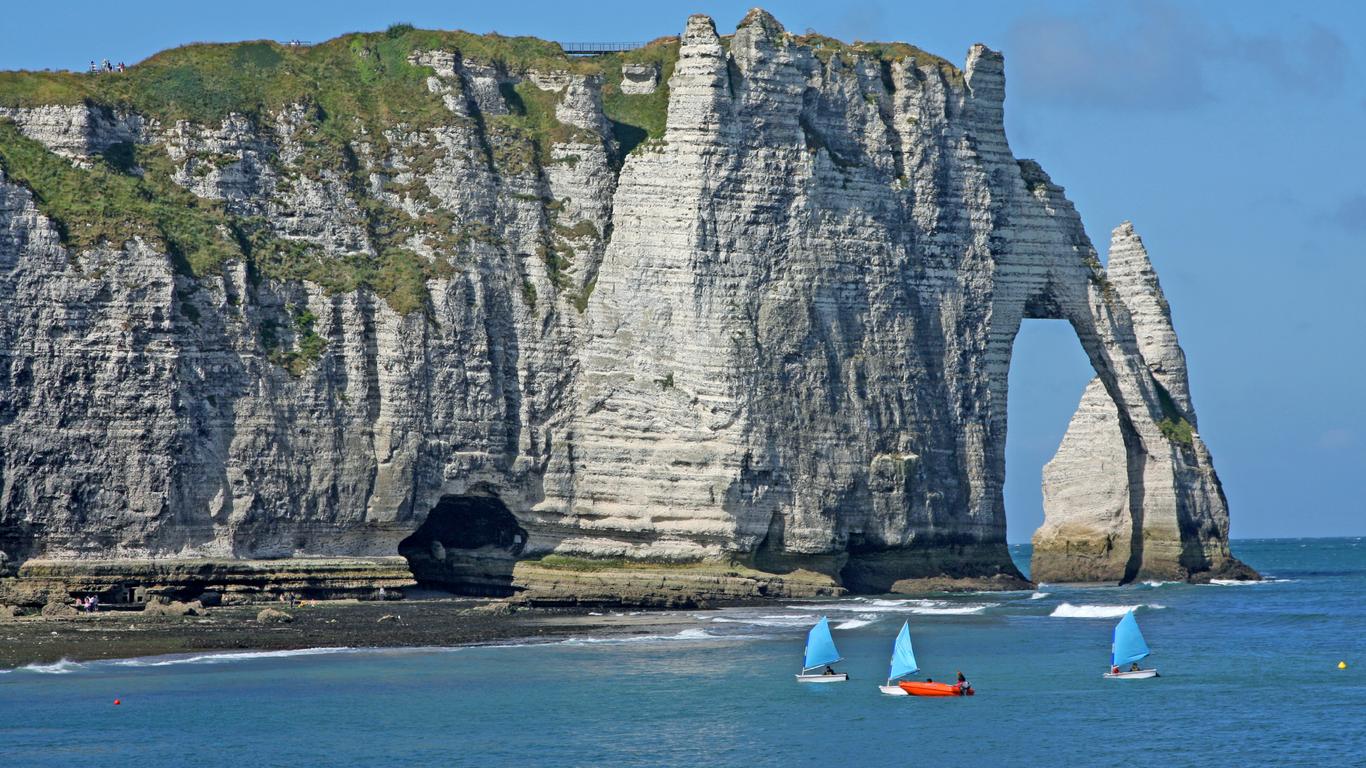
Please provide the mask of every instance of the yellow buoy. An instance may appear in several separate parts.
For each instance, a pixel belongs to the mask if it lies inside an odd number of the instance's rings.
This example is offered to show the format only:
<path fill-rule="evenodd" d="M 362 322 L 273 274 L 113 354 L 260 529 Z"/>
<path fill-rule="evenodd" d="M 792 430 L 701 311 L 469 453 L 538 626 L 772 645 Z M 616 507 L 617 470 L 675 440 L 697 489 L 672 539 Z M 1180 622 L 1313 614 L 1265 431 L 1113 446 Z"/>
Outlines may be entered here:
<path fill-rule="evenodd" d="M 1340 661 L 1338 665 L 1337 666 L 1338 669 L 1347 669 L 1348 665 L 1345 661 Z"/>

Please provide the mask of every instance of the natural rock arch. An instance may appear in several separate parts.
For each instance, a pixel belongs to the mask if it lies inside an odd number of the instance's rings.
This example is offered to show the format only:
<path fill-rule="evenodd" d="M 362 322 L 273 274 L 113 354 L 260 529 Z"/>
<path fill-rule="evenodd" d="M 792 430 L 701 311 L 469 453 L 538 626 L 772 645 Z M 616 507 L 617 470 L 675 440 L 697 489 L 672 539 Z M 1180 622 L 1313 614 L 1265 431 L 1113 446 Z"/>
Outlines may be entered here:
<path fill-rule="evenodd" d="M 1198 435 L 1184 357 L 1171 322 L 1170 310 L 1145 249 L 1130 223 L 1126 222 L 1113 231 L 1107 268 L 1093 264 L 1085 304 L 1052 289 L 1026 303 L 1025 317 L 1067 318 L 1075 329 L 1097 375 L 1087 387 L 1058 450 L 1043 471 L 1044 522 L 1035 534 L 1031 577 L 1037 581 L 1112 581 L 1125 583 L 1139 579 L 1199 579 L 1221 574 L 1248 575 L 1251 571 L 1229 554 L 1227 504 L 1208 451 Z"/>
<path fill-rule="evenodd" d="M 133 139 L 176 156 L 189 193 L 222 200 L 234 217 L 279 210 L 267 222 L 281 243 L 310 244 L 301 254 L 346 264 L 356 253 L 389 253 L 367 212 L 412 215 L 388 193 L 422 189 L 422 240 L 460 244 L 457 262 L 394 262 L 424 286 L 405 301 L 376 284 L 343 291 L 254 271 L 240 260 L 192 277 L 155 237 L 95 248 L 63 243 L 63 212 L 45 205 L 40 174 L 0 174 L 0 378 L 0 543 L 14 571 L 20 559 L 140 561 L 389 556 L 433 508 L 503 504 L 529 534 L 522 553 L 672 564 L 749 560 L 777 571 L 815 570 L 853 590 L 884 591 L 906 577 L 1017 577 L 1005 545 L 1004 482 L 1007 380 L 1013 341 L 1025 317 L 1063 318 L 1072 325 L 1098 376 L 1083 412 L 1114 424 L 1090 440 L 1080 422 L 1050 472 L 1050 520 L 1039 533 L 1037 575 L 1056 580 L 1195 576 L 1229 570 L 1226 507 L 1174 365 L 1147 337 L 1157 294 L 1101 265 L 1072 205 L 1035 162 L 1015 158 L 1005 137 L 1003 57 L 977 44 L 962 68 L 906 45 L 852 44 L 790 33 L 758 9 L 724 39 L 706 16 L 690 17 L 680 37 L 646 46 L 661 64 L 649 139 L 625 154 L 603 93 L 620 74 L 463 57 L 458 39 L 417 54 L 434 116 L 400 142 L 353 137 L 359 169 L 384 184 L 347 185 L 347 168 L 316 175 L 287 160 L 258 175 L 240 171 L 305 153 L 321 111 L 288 104 L 257 121 L 220 113 L 182 130 L 174 115 L 116 113 L 115 127 L 96 103 L 0 109 L 16 124 L 0 140 L 38 142 L 52 151 L 43 166 L 85 175 L 109 146 Z M 556 115 L 537 151 L 494 152 L 523 91 Z M 450 551 L 496 553 L 499 570 L 514 555 L 506 545 L 457 546 L 432 520 L 406 551 L 447 571 Z M 1089 454 L 1066 449 L 1095 442 L 1124 452 L 1112 500 L 1089 506 Z M 457 584 L 507 587 L 497 579 L 434 573 Z"/>

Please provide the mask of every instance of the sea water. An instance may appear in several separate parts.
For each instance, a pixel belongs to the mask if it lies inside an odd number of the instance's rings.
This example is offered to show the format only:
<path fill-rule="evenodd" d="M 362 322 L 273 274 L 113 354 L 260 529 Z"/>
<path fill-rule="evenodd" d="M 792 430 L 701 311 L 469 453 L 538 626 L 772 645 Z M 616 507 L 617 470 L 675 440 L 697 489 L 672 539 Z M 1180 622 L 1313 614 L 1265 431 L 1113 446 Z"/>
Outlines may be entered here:
<path fill-rule="evenodd" d="M 1160 583 L 1085 588 L 1042 585 L 1037 592 L 985 593 L 930 600 L 891 597 L 800 601 L 692 614 L 695 622 L 659 635 L 623 638 L 586 637 L 551 643 L 442 649 L 361 650 L 331 649 L 267 653 L 230 653 L 27 667 L 0 673 L 0 764 L 7 766 L 625 766 L 954 765 L 1043 766 L 1366 765 L 1366 543 L 1360 539 L 1235 541 L 1235 553 L 1268 577 L 1263 583 L 1203 585 Z M 979 691 L 973 698 L 927 699 L 879 695 L 895 633 L 908 620 L 923 676 L 949 682 L 962 669 Z M 1162 677 L 1138 681 L 1103 680 L 1114 623 L 1133 607 Z M 822 615 L 828 615 L 852 681 L 828 686 L 795 684 L 805 631 Z"/>

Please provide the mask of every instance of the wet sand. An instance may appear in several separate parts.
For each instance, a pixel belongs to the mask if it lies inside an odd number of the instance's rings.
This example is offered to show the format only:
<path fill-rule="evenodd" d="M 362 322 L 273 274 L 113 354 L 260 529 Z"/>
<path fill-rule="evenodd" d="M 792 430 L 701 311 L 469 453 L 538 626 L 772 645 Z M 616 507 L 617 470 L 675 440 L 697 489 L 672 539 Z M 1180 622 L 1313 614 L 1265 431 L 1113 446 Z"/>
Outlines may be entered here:
<path fill-rule="evenodd" d="M 204 609 L 199 616 L 146 616 L 138 612 L 112 611 L 66 619 L 51 619 L 37 616 L 0 620 L 0 670 L 32 663 L 50 663 L 65 659 L 77 661 L 213 651 L 250 650 L 285 650 L 315 647 L 442 647 L 515 641 L 552 640 L 569 636 L 636 635 L 678 630 L 696 623 L 689 612 L 614 612 L 575 608 L 521 608 L 507 614 L 497 601 L 452 598 L 379 602 L 323 601 L 293 606 L 282 604 L 231 606 Z M 259 623 L 256 614 L 268 607 L 287 612 L 294 620 L 285 624 Z"/>

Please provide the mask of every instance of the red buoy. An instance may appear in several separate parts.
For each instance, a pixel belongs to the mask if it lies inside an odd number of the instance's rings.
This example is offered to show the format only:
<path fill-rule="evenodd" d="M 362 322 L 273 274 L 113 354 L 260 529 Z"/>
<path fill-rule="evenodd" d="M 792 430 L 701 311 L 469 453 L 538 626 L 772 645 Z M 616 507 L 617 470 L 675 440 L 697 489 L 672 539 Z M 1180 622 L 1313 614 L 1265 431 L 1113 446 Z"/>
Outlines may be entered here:
<path fill-rule="evenodd" d="M 115 699 L 113 702 L 114 705 L 119 705 L 121 704 L 121 700 L 119 699 Z"/>

